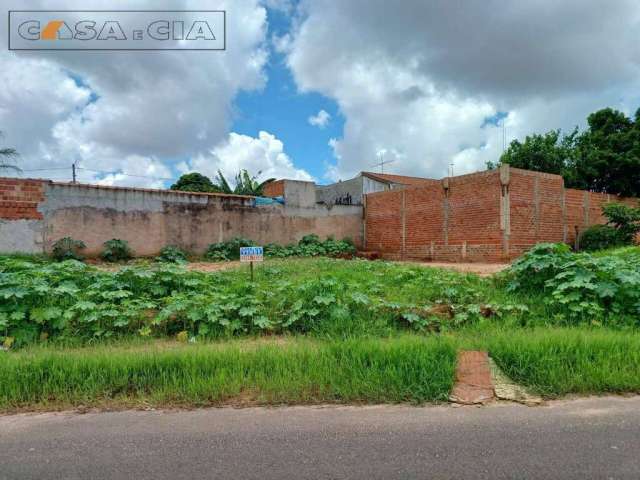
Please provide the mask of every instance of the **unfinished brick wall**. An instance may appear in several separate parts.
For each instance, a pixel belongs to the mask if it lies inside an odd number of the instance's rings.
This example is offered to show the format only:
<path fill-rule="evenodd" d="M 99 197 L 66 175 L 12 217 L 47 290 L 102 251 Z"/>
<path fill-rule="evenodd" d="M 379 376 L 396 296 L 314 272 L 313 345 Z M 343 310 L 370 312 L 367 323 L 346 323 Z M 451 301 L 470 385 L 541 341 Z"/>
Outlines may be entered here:
<path fill-rule="evenodd" d="M 494 262 L 511 260 L 539 242 L 565 242 L 575 246 L 576 236 L 588 226 L 607 222 L 602 213 L 602 207 L 606 202 L 616 201 L 638 206 L 639 199 L 625 199 L 612 195 L 565 189 L 562 176 L 511 168 L 505 165 L 502 169 L 443 179 L 437 184 L 407 188 L 403 190 L 370 194 L 366 196 L 365 211 L 365 249 L 379 252 L 385 257 L 445 261 L 479 261 Z"/>
<path fill-rule="evenodd" d="M 13 220 L 17 220 L 22 219 L 26 220 L 43 218 L 42 214 L 37 210 L 38 204 L 44 200 L 44 189 L 43 182 L 38 180 L 0 178 L 0 219 Z"/>
<path fill-rule="evenodd" d="M 402 253 L 402 244 L 403 240 L 402 231 L 402 199 L 404 194 L 404 190 L 399 191 L 391 191 L 375 193 L 366 195 L 366 209 L 365 229 L 367 240 L 367 248 L 383 252 L 392 253 L 398 255 Z"/>
<path fill-rule="evenodd" d="M 398 190 L 370 194 L 366 195 L 365 220 L 366 249 L 381 252 L 385 257 L 397 259 L 401 258 L 431 260 L 454 261 L 466 259 L 473 260 L 498 261 L 502 254 L 502 238 L 500 210 L 501 192 L 498 170 L 445 179 L 441 182 Z"/>
<path fill-rule="evenodd" d="M 448 204 L 449 218 L 443 228 L 446 234 L 445 243 L 440 249 L 440 253 L 435 249 L 436 258 L 448 261 L 465 260 L 488 261 L 496 261 L 500 259 L 503 236 L 501 225 L 501 201 L 502 195 L 499 170 L 490 171 L 450 178 L 447 182 L 449 186 L 445 200 Z"/>
<path fill-rule="evenodd" d="M 508 257 L 515 257 L 521 254 L 535 244 L 542 241 L 555 242 L 565 242 L 563 197 L 564 183 L 561 176 L 510 168 L 508 190 L 510 206 L 510 223 Z"/>
<path fill-rule="evenodd" d="M 623 203 L 630 206 L 640 206 L 640 200 L 633 198 L 626 198 L 615 195 L 606 194 L 573 189 L 564 189 L 566 212 L 566 231 L 567 233 L 565 241 L 571 245 L 576 247 L 576 241 L 582 231 L 592 225 L 597 224 L 603 224 L 607 221 L 602 212 L 602 208 L 606 203 L 615 202 Z"/>

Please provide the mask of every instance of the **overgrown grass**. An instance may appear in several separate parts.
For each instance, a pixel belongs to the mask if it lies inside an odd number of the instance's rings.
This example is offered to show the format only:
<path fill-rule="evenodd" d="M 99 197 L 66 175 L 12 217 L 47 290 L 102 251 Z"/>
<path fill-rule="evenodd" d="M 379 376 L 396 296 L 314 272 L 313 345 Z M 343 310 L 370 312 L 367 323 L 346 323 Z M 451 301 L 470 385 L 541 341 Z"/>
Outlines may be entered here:
<path fill-rule="evenodd" d="M 507 375 L 517 382 L 521 383 L 548 397 L 556 397 L 568 394 L 591 394 L 631 392 L 640 393 L 640 333 L 636 331 L 614 331 L 599 329 L 546 329 L 502 331 L 484 339 L 490 354 Z"/>
<path fill-rule="evenodd" d="M 76 262 L 53 264 L 38 258 L 0 258 L 0 338 L 11 351 L 0 354 L 0 410 L 85 406 L 193 406 L 231 404 L 432 402 L 447 399 L 453 381 L 456 349 L 487 349 L 509 376 L 550 398 L 567 394 L 640 392 L 640 334 L 638 330 L 637 249 L 620 249 L 599 257 L 547 251 L 542 247 L 497 279 L 414 265 L 324 258 L 273 260 L 257 267 L 253 284 L 246 268 L 213 273 L 193 272 L 174 266 L 142 264 L 107 272 Z M 191 342 L 185 345 L 169 339 L 177 336 Z M 555 328 L 561 325 L 581 325 L 575 328 Z"/>
<path fill-rule="evenodd" d="M 174 346 L 170 348 L 145 348 L 91 347 L 80 349 L 51 349 L 38 347 L 8 354 L 0 354 L 0 410 L 64 408 L 77 405 L 114 407 L 139 405 L 172 406 L 198 406 L 228 404 L 330 403 L 372 403 L 403 402 L 420 403 L 446 400 L 452 387 L 455 365 L 455 349 L 450 341 L 406 336 L 387 340 L 378 339 L 325 342 L 295 339 L 279 344 L 237 343 Z"/>
<path fill-rule="evenodd" d="M 620 258 L 627 258 L 632 255 L 636 256 L 640 256 L 640 246 L 628 246 L 624 247 L 608 249 L 592 252 L 592 255 L 598 257 L 603 257 L 612 256 Z"/>

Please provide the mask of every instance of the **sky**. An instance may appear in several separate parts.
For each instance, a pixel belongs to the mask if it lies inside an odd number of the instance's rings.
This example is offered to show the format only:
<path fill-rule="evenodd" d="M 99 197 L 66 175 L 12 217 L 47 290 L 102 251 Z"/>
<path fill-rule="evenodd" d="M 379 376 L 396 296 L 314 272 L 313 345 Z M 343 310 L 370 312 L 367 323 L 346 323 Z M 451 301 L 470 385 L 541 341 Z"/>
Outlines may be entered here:
<path fill-rule="evenodd" d="M 242 167 L 261 178 L 290 178 L 326 183 L 350 178 L 363 170 L 378 170 L 375 164 L 383 157 L 386 172 L 434 178 L 483 170 L 487 161 L 496 161 L 503 150 L 503 128 L 507 141 L 558 128 L 567 131 L 584 126 L 588 113 L 609 106 L 633 115 L 640 104 L 640 5 L 634 1 L 564 0 L 457 2 L 446 0 L 404 0 L 393 5 L 381 0 L 178 0 L 162 2 L 162 9 L 189 10 L 226 9 L 227 47 L 225 51 L 102 52 L 8 51 L 6 21 L 0 24 L 0 146 L 17 148 L 23 177 L 71 180 L 71 164 L 76 162 L 80 182 L 165 189 L 183 173 L 195 171 L 214 177 L 219 169 L 229 179 Z M 158 8 L 158 1 L 60 0 L 55 9 L 129 10 Z M 47 1 L 3 0 L 4 16 L 8 10 L 53 8 Z"/>

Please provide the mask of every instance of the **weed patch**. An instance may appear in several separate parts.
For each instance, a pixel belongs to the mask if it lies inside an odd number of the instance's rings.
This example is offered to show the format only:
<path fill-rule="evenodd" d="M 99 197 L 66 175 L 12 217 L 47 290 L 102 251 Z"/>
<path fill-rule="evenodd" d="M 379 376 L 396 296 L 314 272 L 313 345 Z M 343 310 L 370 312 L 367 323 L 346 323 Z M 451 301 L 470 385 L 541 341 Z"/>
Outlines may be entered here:
<path fill-rule="evenodd" d="M 23 408 L 61 408 L 80 405 L 89 406 L 132 406 L 139 404 L 162 406 L 197 406 L 229 404 L 332 403 L 374 403 L 403 402 L 420 403 L 446 400 L 452 387 L 455 364 L 455 349 L 451 342 L 413 337 L 403 337 L 386 340 L 377 339 L 325 342 L 300 339 L 283 344 L 262 344 L 247 349 L 236 343 L 224 345 L 185 345 L 169 349 L 139 348 L 132 350 L 110 347 L 96 347 L 74 350 L 38 348 L 0 355 L 0 410 L 9 411 Z"/>
<path fill-rule="evenodd" d="M 640 392 L 640 334 L 635 332 L 577 329 L 538 329 L 530 331 L 509 331 L 494 335 L 486 339 L 491 356 L 510 378 L 531 388 L 537 392 L 549 397 L 556 397 L 568 394 L 582 394 Z"/>

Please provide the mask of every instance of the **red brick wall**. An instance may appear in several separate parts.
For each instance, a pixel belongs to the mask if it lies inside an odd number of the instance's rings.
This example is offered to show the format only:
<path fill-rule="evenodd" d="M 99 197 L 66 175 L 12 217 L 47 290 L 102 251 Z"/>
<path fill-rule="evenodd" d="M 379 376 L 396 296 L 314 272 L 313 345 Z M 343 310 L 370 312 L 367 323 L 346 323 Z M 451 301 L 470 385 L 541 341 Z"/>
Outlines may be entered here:
<path fill-rule="evenodd" d="M 590 225 L 607 223 L 607 221 L 602 212 L 603 205 L 610 202 L 618 202 L 626 204 L 630 206 L 640 206 L 640 200 L 633 198 L 626 198 L 613 195 L 591 192 L 573 189 L 564 189 L 565 198 L 566 212 L 567 237 L 566 242 L 571 245 L 575 245 L 576 240 L 576 236 Z"/>
<path fill-rule="evenodd" d="M 583 203 L 586 195 L 590 193 L 581 190 L 571 189 L 565 189 L 564 193 L 565 195 L 566 229 L 567 233 L 566 242 L 571 245 L 575 245 L 576 238 L 579 233 L 585 226 L 584 211 Z"/>
<path fill-rule="evenodd" d="M 273 197 L 284 196 L 284 180 L 277 180 L 266 184 L 263 191 L 263 195 L 266 197 Z"/>
<path fill-rule="evenodd" d="M 495 170 L 445 179 L 438 184 L 419 186 L 367 195 L 365 211 L 366 250 L 379 251 L 384 257 L 450 261 L 483 261 L 496 262 L 515 258 L 538 242 L 567 242 L 573 246 L 577 233 L 590 225 L 607 222 L 602 213 L 602 205 L 614 200 L 637 206 L 639 199 L 625 199 L 612 195 L 565 189 L 561 176 L 510 168 L 502 172 Z"/>
<path fill-rule="evenodd" d="M 440 182 L 422 187 L 413 187 L 405 190 L 405 223 L 406 227 L 405 240 L 405 255 L 410 258 L 428 258 L 432 257 L 431 248 L 432 243 L 437 244 L 444 244 L 444 232 L 443 228 L 444 210 L 443 206 L 444 190 Z"/>
<path fill-rule="evenodd" d="M 448 244 L 462 244 L 465 240 L 468 244 L 481 245 L 501 245 L 502 237 L 500 226 L 500 203 L 501 191 L 499 175 L 499 171 L 490 171 L 457 177 L 450 179 L 449 198 Z"/>
<path fill-rule="evenodd" d="M 510 218 L 509 257 L 516 257 L 536 243 L 544 241 L 553 242 L 562 242 L 565 238 L 564 228 L 563 197 L 564 182 L 561 176 L 510 168 L 509 183 Z"/>
<path fill-rule="evenodd" d="M 44 182 L 37 180 L 20 179 L 0 178 L 0 218 L 9 220 L 28 219 L 43 219 L 42 214 L 37 210 L 38 204 L 44 200 Z"/>
<path fill-rule="evenodd" d="M 500 227 L 500 200 L 501 192 L 499 172 L 493 171 L 451 178 L 446 189 L 443 182 L 366 195 L 365 221 L 366 225 L 366 249 L 381 252 L 385 258 L 403 258 L 429 260 L 456 261 L 463 259 L 478 261 L 497 261 L 501 259 L 502 245 L 502 235 Z"/>
<path fill-rule="evenodd" d="M 367 239 L 366 244 L 367 249 L 399 255 L 402 250 L 402 220 L 401 216 L 402 200 L 403 191 L 399 190 L 374 193 L 366 195 L 366 208 L 365 212 L 366 232 Z"/>

